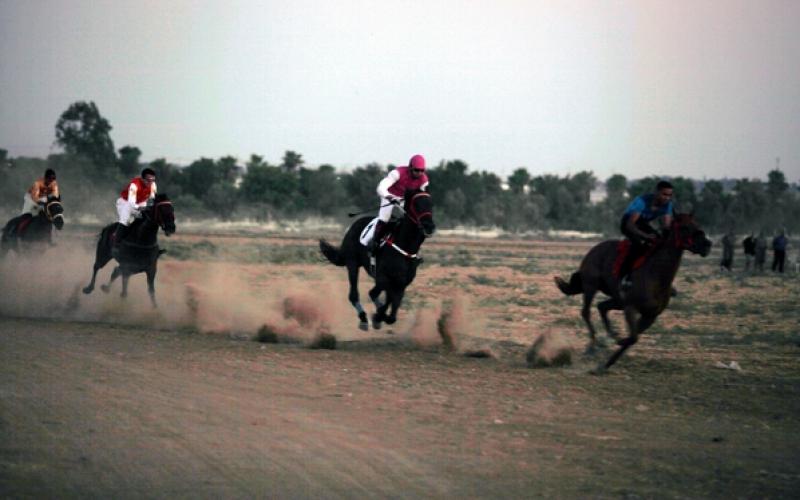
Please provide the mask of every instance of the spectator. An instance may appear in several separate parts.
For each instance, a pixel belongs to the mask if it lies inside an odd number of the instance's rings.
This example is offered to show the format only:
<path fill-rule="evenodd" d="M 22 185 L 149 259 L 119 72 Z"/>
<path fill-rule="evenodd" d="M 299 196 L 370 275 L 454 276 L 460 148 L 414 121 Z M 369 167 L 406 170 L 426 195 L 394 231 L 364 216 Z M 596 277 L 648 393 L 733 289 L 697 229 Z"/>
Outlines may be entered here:
<path fill-rule="evenodd" d="M 727 233 L 723 236 L 722 241 L 723 250 L 722 251 L 722 259 L 720 263 L 720 271 L 731 271 L 733 259 L 735 236 L 732 229 L 729 229 Z"/>
<path fill-rule="evenodd" d="M 787 243 L 787 241 L 783 230 L 781 230 L 772 242 L 772 247 L 774 255 L 772 266 L 772 271 L 784 272 L 784 267 Z"/>
<path fill-rule="evenodd" d="M 745 272 L 749 271 L 754 259 L 755 255 L 755 239 L 752 231 L 743 241 L 743 247 L 745 259 Z"/>

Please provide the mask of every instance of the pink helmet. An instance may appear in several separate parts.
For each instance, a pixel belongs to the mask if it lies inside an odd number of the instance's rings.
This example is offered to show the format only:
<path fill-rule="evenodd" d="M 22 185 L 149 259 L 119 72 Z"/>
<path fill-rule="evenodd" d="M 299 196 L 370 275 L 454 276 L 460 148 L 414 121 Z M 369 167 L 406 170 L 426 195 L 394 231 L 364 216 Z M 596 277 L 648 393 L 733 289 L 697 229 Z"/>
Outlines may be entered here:
<path fill-rule="evenodd" d="M 425 170 L 425 158 L 421 155 L 417 154 L 417 155 L 412 156 L 409 162 L 408 166 L 412 169 Z"/>

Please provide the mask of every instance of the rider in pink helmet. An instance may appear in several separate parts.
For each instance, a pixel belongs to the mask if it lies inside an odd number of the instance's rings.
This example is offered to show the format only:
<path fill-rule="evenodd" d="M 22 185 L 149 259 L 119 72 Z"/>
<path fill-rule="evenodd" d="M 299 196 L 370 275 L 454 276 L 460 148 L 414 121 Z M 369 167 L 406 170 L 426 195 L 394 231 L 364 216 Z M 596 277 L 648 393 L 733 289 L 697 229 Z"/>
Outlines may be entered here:
<path fill-rule="evenodd" d="M 384 228 L 391 217 L 393 205 L 402 203 L 406 192 L 419 189 L 424 191 L 430 183 L 425 172 L 426 165 L 423 155 L 416 154 L 409 159 L 408 166 L 401 166 L 394 169 L 378 184 L 377 191 L 381 201 L 378 217 L 379 219 L 375 228 L 371 248 L 373 256 L 383 234 Z"/>

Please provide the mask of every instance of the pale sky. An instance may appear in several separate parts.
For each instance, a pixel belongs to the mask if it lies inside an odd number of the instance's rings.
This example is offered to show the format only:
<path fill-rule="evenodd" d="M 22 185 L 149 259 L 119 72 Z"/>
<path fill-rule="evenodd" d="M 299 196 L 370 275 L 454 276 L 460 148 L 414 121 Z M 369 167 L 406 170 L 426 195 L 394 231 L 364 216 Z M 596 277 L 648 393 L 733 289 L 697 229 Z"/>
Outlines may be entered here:
<path fill-rule="evenodd" d="M 534 174 L 567 174 L 590 169 L 602 180 L 617 172 L 633 178 L 649 175 L 682 175 L 696 178 L 765 177 L 777 160 L 789 181 L 800 181 L 800 0 L 629 0 L 625 1 L 399 0 L 176 1 L 172 0 L 0 0 L 0 145 L 12 156 L 46 156 L 52 149 L 55 122 L 73 101 L 92 100 L 112 125 L 114 146 L 137 145 L 146 161 L 161 157 L 182 165 L 203 157 L 236 156 L 243 164 L 253 152 L 277 164 L 286 149 L 301 153 L 309 166 L 327 163 L 346 169 L 371 162 L 404 164 L 412 154 L 423 153 L 432 165 L 443 159 L 462 159 L 474 170 L 488 170 L 504 177 L 520 166 Z"/>

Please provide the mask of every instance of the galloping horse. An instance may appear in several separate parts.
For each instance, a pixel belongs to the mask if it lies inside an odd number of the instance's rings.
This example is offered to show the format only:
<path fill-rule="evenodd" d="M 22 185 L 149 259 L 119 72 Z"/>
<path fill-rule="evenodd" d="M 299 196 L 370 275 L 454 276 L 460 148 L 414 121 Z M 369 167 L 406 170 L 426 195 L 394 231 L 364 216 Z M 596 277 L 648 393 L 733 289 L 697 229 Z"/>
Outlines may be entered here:
<path fill-rule="evenodd" d="M 64 224 L 63 207 L 59 197 L 50 196 L 40 212 L 35 216 L 24 214 L 9 220 L 3 229 L 0 239 L 0 245 L 3 254 L 10 249 L 20 252 L 19 244 L 51 242 L 53 226 L 58 230 L 62 229 Z"/>
<path fill-rule="evenodd" d="M 382 323 L 393 324 L 396 320 L 396 316 L 406 288 L 414 280 L 420 259 L 417 254 L 426 237 L 431 236 L 435 230 L 433 218 L 431 197 L 429 193 L 417 190 L 406 193 L 405 197 L 403 218 L 387 231 L 388 234 L 377 256 L 374 276 L 376 285 L 368 292 L 377 309 L 372 318 L 372 328 L 379 329 Z M 370 263 L 367 249 L 360 241 L 360 236 L 365 227 L 374 219 L 370 217 L 364 217 L 355 221 L 347 231 L 339 248 L 334 247 L 323 239 L 319 241 L 321 253 L 334 265 L 347 267 L 350 286 L 349 299 L 356 310 L 360 321 L 359 326 L 363 331 L 368 329 L 367 315 L 360 302 L 358 288 L 358 276 L 361 266 L 370 274 Z M 378 297 L 384 290 L 386 294 L 386 303 L 381 303 Z M 391 314 L 385 314 L 391 305 Z"/>
<path fill-rule="evenodd" d="M 596 372 L 604 372 L 621 356 L 626 349 L 636 343 L 640 334 L 650 327 L 657 317 L 668 305 L 672 283 L 677 273 L 684 250 L 706 257 L 710 251 L 711 242 L 697 225 L 692 214 L 677 214 L 666 236 L 658 240 L 647 254 L 647 258 L 641 266 L 632 271 L 632 288 L 623 295 L 619 289 L 620 278 L 613 273 L 621 241 L 611 240 L 602 242 L 593 247 L 584 258 L 578 271 L 572 274 L 569 282 L 559 277 L 554 278 L 556 285 L 566 295 L 584 294 L 581 314 L 589 329 L 590 341 L 586 353 L 593 353 L 596 347 L 595 329 L 590 318 L 591 303 L 598 290 L 611 297 L 598 304 L 598 309 L 607 333 L 613 338 L 619 338 L 608 320 L 608 310 L 623 310 L 629 334 L 627 338 L 616 341 L 620 347 Z"/>
<path fill-rule="evenodd" d="M 119 223 L 111 223 L 101 231 L 96 251 L 96 255 L 91 282 L 82 290 L 86 294 L 91 293 L 94 288 L 97 272 L 113 258 L 120 264 L 112 271 L 109 282 L 100 288 L 105 292 L 109 292 L 111 284 L 118 276 L 122 275 L 122 290 L 121 297 L 126 297 L 129 276 L 142 272 L 146 273 L 149 294 L 153 307 L 157 307 L 155 296 L 154 282 L 157 269 L 157 258 L 165 251 L 158 248 L 157 235 L 159 226 L 168 237 L 176 230 L 172 203 L 164 193 L 155 196 L 154 203 L 142 210 L 141 217 L 136 219 L 131 225 L 126 237 L 115 247 L 111 239 Z"/>

